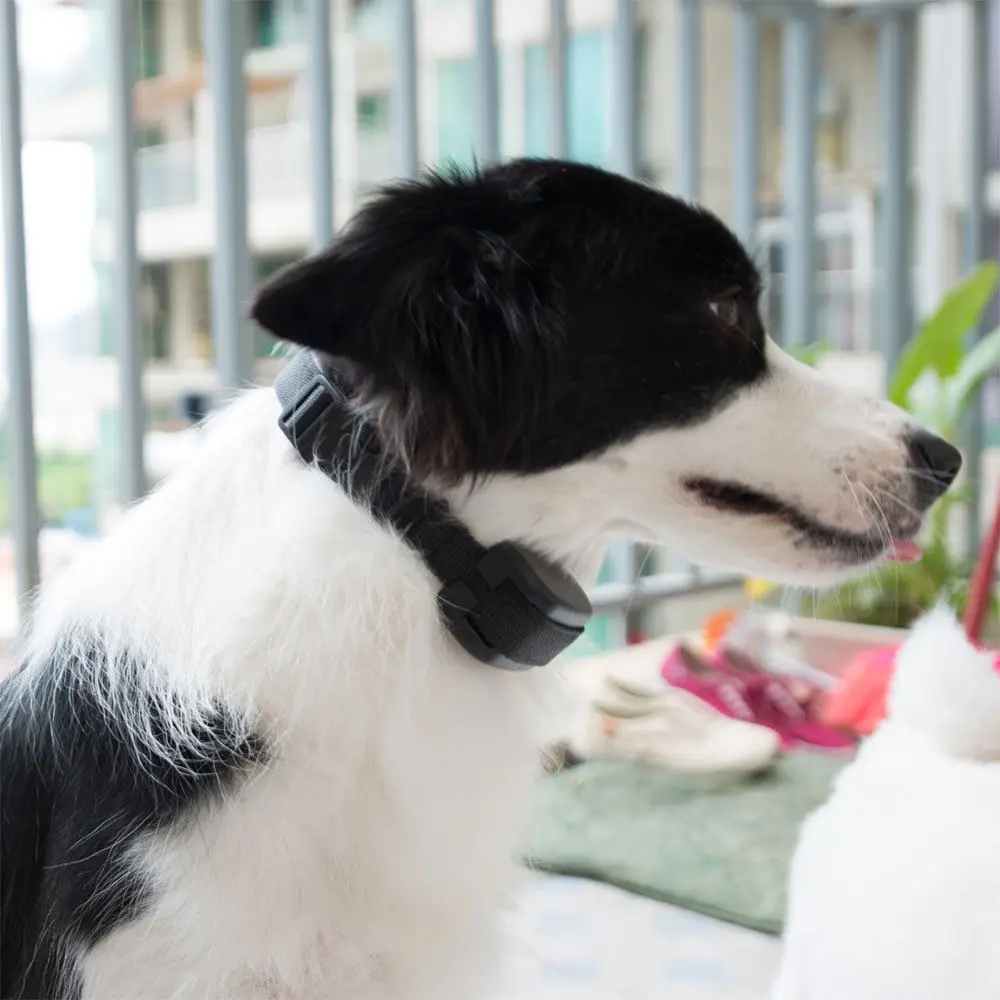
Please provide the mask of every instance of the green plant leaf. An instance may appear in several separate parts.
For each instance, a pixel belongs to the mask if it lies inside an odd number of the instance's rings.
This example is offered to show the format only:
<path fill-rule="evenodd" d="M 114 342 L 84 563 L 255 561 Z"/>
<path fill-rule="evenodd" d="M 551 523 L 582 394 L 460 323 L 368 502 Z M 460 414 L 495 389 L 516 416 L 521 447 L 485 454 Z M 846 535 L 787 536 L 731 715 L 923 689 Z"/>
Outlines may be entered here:
<path fill-rule="evenodd" d="M 909 392 L 906 410 L 921 424 L 928 429 L 946 438 L 951 436 L 949 425 L 951 421 L 951 400 L 948 388 L 948 382 L 944 381 L 933 371 L 925 371 L 921 377 Z"/>
<path fill-rule="evenodd" d="M 953 378 L 949 380 L 946 386 L 948 400 L 949 420 L 956 428 L 982 383 L 993 373 L 1000 368 L 1000 326 L 980 339 L 965 356 Z"/>
<path fill-rule="evenodd" d="M 948 378 L 957 371 L 963 355 L 963 342 L 969 331 L 974 328 L 992 295 L 1000 269 L 995 262 L 985 262 L 947 295 L 935 313 L 929 317 L 909 343 L 900 360 L 889 391 L 889 400 L 904 408 L 908 408 L 910 390 L 926 370 L 934 370 L 941 378 Z"/>

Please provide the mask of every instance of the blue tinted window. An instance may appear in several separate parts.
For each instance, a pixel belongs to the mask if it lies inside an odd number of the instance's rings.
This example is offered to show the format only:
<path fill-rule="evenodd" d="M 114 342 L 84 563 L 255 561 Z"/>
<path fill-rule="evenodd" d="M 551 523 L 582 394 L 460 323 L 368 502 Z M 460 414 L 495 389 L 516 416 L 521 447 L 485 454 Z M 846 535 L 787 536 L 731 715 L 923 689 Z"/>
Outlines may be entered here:
<path fill-rule="evenodd" d="M 606 165 L 609 159 L 609 114 L 607 61 L 609 53 L 609 32 L 599 30 L 571 35 L 567 51 L 568 142 L 570 158 L 584 162 Z M 525 148 L 527 155 L 547 155 L 550 150 L 551 93 L 548 50 L 546 44 L 530 45 L 525 50 Z"/>
<path fill-rule="evenodd" d="M 474 103 L 473 99 L 474 77 L 472 59 L 450 59 L 440 61 L 437 66 L 437 157 L 439 162 L 452 161 L 462 164 L 472 164 L 474 150 Z"/>
<path fill-rule="evenodd" d="M 547 46 L 539 44 L 527 46 L 525 52 L 524 74 L 525 112 L 525 154 L 531 156 L 544 156 L 550 154 L 551 110 L 551 90 L 549 78 L 549 62 Z"/>
<path fill-rule="evenodd" d="M 568 140 L 570 157 L 576 160 L 601 165 L 608 161 L 608 116 L 607 31 L 595 31 L 572 36 L 568 48 Z"/>

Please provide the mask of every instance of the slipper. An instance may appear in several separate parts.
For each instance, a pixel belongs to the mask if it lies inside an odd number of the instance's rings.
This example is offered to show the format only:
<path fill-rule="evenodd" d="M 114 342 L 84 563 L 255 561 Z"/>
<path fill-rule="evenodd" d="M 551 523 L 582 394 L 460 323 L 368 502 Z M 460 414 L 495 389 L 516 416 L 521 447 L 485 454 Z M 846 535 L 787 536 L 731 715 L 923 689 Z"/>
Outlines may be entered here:
<path fill-rule="evenodd" d="M 815 692 L 809 693 L 803 702 L 802 682 L 779 678 L 759 668 L 750 658 L 729 652 L 718 655 L 711 661 L 704 661 L 690 649 L 681 645 L 667 658 L 660 671 L 667 683 L 700 697 L 716 710 L 741 721 L 759 724 L 776 731 L 785 749 L 806 746 L 819 749 L 836 750 L 852 748 L 856 741 L 851 734 L 825 724 L 812 715 Z"/>
<path fill-rule="evenodd" d="M 833 750 L 854 748 L 857 736 L 846 728 L 833 725 L 820 714 L 823 692 L 803 679 L 778 676 L 767 671 L 744 653 L 727 648 L 715 658 L 720 667 L 741 678 L 746 686 L 746 697 L 756 710 L 757 720 L 763 724 L 772 724 L 781 736 L 784 746 L 807 746 L 815 748 Z"/>
<path fill-rule="evenodd" d="M 593 703 L 582 744 L 577 750 L 587 757 L 626 759 L 657 765 L 679 773 L 698 774 L 751 774 L 767 769 L 781 748 L 777 733 L 768 728 L 727 718 L 695 696 L 678 689 L 671 689 L 652 697 L 641 697 L 626 705 L 598 700 Z"/>

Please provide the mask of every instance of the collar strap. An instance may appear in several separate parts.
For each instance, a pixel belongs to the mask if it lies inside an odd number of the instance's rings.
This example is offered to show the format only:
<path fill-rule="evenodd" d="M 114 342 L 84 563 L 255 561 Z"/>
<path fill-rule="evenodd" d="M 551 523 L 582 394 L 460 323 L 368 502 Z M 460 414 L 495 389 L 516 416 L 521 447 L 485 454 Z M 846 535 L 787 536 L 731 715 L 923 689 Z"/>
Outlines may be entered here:
<path fill-rule="evenodd" d="M 367 507 L 381 520 L 390 523 L 421 557 L 442 586 L 438 594 L 438 609 L 450 632 L 469 654 L 483 662 L 509 671 L 547 664 L 580 636 L 592 612 L 588 597 L 573 578 L 534 552 L 508 541 L 484 548 L 455 517 L 447 503 L 410 484 L 401 467 L 382 452 L 373 428 L 359 417 L 337 372 L 304 353 L 294 358 L 279 375 L 274 385 L 282 410 L 279 425 L 305 463 L 314 466 L 340 485 L 354 502 Z"/>

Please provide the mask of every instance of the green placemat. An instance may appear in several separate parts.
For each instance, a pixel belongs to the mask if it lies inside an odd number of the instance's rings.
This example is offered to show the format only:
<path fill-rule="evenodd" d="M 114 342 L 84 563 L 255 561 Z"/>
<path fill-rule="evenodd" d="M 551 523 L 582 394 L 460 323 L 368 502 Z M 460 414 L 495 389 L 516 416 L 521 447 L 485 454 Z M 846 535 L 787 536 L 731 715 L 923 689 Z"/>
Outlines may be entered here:
<path fill-rule="evenodd" d="M 541 786 L 524 854 L 531 867 L 552 873 L 587 877 L 766 933 L 779 934 L 783 923 L 789 866 L 802 820 L 828 797 L 833 778 L 846 762 L 845 758 L 798 752 L 783 756 L 770 772 L 752 779 L 733 780 L 679 776 L 655 767 L 619 761 L 593 761 L 546 778 Z"/>

